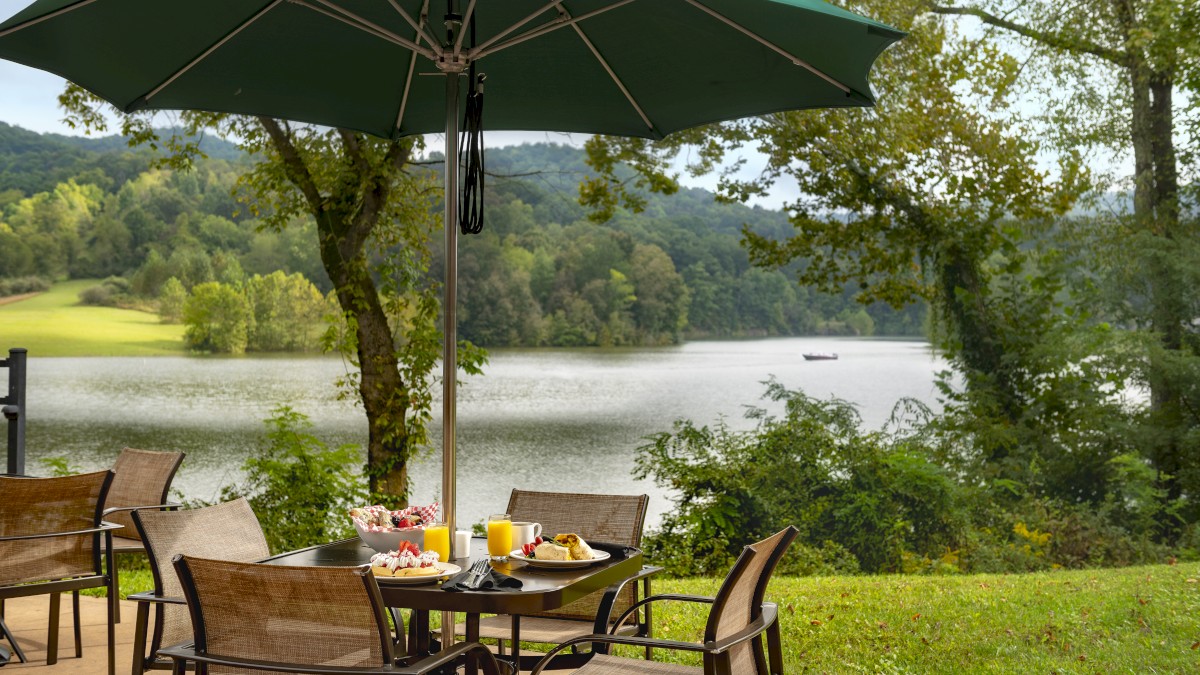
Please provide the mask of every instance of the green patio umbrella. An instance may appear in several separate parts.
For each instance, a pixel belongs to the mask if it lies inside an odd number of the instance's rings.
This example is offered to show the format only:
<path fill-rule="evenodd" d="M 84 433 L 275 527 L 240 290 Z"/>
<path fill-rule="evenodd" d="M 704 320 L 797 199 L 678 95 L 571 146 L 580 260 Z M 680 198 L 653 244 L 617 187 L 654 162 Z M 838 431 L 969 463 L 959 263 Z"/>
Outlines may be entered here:
<path fill-rule="evenodd" d="M 794 109 L 872 105 L 867 73 L 880 53 L 904 34 L 890 27 L 817 0 L 38 0 L 0 25 L 0 57 L 52 72 L 83 86 L 126 112 L 150 109 L 193 109 L 268 116 L 357 130 L 388 138 L 444 131 L 447 158 L 458 157 L 459 97 L 469 65 L 487 76 L 485 129 L 578 132 L 656 138 L 701 124 Z M 443 505 L 452 529 L 455 516 L 456 234 L 458 199 L 446 198 L 445 358 L 443 364 Z M 457 165 L 447 162 L 446 195 L 458 194 Z"/>

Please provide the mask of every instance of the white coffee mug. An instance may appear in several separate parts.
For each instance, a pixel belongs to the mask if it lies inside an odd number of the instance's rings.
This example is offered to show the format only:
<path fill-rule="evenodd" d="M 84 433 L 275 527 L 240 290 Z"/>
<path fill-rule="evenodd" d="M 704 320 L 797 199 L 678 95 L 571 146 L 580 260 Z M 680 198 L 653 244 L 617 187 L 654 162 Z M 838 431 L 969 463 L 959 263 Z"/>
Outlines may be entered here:
<path fill-rule="evenodd" d="M 518 549 L 528 543 L 532 543 L 542 532 L 542 528 L 539 523 L 523 522 L 514 521 L 512 524 L 512 544 L 514 549 Z"/>

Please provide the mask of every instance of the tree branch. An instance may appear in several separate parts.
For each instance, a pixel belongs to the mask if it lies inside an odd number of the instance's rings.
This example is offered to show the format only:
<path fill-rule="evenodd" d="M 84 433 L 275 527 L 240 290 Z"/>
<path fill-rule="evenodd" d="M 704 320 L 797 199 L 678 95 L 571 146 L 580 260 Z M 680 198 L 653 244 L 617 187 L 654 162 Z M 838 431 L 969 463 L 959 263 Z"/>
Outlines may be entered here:
<path fill-rule="evenodd" d="M 314 215 L 318 214 L 322 211 L 323 203 L 320 193 L 313 180 L 310 172 L 288 134 L 276 119 L 259 115 L 257 119 L 267 133 L 283 161 L 285 171 L 290 181 L 302 192 Z"/>
<path fill-rule="evenodd" d="M 995 15 L 977 7 L 940 6 L 930 2 L 927 6 L 930 12 L 943 15 L 972 16 L 987 24 L 1024 36 L 1046 45 L 1069 52 L 1090 54 L 1124 68 L 1129 65 L 1129 55 L 1126 51 L 1111 49 L 1090 41 L 1070 38 L 1058 34 L 1040 31 Z"/>

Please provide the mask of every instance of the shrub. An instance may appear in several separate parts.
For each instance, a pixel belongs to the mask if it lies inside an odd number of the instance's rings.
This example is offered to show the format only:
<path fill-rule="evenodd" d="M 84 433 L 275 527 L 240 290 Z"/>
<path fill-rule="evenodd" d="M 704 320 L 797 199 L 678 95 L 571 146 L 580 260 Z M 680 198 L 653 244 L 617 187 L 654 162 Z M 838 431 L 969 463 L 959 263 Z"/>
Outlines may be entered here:
<path fill-rule="evenodd" d="M 6 297 L 30 293 L 41 292 L 49 290 L 51 286 L 50 282 L 43 278 L 35 276 L 29 276 L 25 277 L 20 277 L 0 279 L 0 297 Z"/>
<path fill-rule="evenodd" d="M 798 545 L 783 568 L 816 572 L 899 571 L 914 567 L 912 560 L 939 560 L 960 548 L 970 527 L 964 506 L 965 491 L 948 472 L 928 459 L 927 450 L 908 437 L 860 431 L 858 414 L 850 404 L 840 400 L 820 401 L 768 382 L 767 398 L 785 402 L 786 414 L 780 418 L 768 417 L 763 410 L 751 410 L 748 416 L 759 421 L 754 431 L 732 431 L 723 421 L 713 428 L 697 427 L 687 420 L 676 421 L 673 433 L 661 433 L 638 451 L 635 473 L 640 478 L 651 477 L 675 494 L 675 508 L 664 517 L 661 529 L 647 538 L 647 553 L 652 560 L 674 574 L 724 574 L 743 547 L 791 523 L 801 531 Z"/>
<path fill-rule="evenodd" d="M 115 307 L 129 307 L 137 304 L 136 298 L 132 295 L 130 282 L 125 278 L 117 276 L 109 276 L 101 284 L 87 288 L 79 294 L 80 303 L 85 305 Z"/>
<path fill-rule="evenodd" d="M 267 430 L 262 443 L 243 465 L 247 477 L 242 484 L 224 487 L 221 494 L 222 501 L 246 496 L 257 515 L 273 553 L 292 550 L 351 536 L 353 529 L 347 513 L 350 508 L 364 504 L 367 497 L 364 476 L 353 468 L 363 465 L 359 447 L 350 443 L 332 449 L 310 433 L 312 424 L 306 416 L 285 405 L 273 410 L 273 416 L 264 422 Z"/>

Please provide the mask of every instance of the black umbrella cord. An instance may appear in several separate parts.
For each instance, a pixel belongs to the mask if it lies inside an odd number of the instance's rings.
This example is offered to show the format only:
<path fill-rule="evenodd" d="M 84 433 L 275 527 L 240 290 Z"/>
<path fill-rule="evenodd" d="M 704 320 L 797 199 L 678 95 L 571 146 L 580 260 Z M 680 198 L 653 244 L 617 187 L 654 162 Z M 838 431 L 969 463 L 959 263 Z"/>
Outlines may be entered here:
<path fill-rule="evenodd" d="M 483 74 L 475 75 L 472 63 L 470 73 L 471 90 L 467 98 L 459 156 L 459 165 L 463 168 L 460 210 L 460 229 L 463 234 L 477 234 L 482 231 L 484 220 L 483 195 L 485 178 L 484 173 L 484 155 L 482 133 L 483 83 L 486 76 Z"/>

